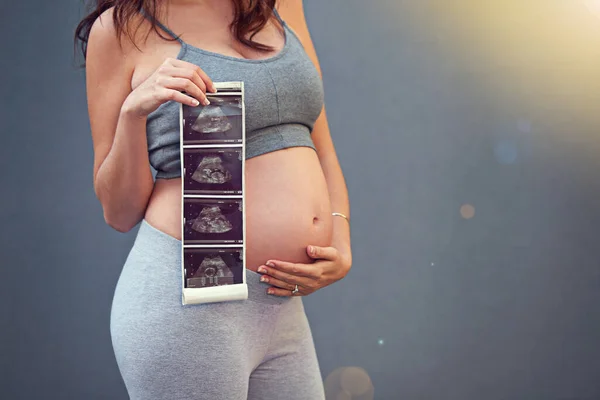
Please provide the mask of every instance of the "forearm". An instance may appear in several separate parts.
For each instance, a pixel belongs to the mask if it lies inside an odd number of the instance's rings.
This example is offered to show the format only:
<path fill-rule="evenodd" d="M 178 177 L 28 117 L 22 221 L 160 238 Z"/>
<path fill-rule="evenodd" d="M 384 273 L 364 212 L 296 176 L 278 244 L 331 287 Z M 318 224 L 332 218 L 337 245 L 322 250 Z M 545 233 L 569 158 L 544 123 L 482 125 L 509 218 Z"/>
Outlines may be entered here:
<path fill-rule="evenodd" d="M 124 232 L 129 231 L 142 217 L 153 187 L 153 181 L 148 159 L 146 131 L 146 119 L 134 116 L 124 108 L 120 113 L 113 143 L 109 153 L 98 170 L 95 181 L 96 194 L 102 205 L 106 222 L 115 229 Z"/>
<path fill-rule="evenodd" d="M 350 219 L 350 209 L 348 192 L 343 173 L 334 151 L 321 159 L 321 163 L 327 183 L 328 190 L 330 197 L 331 211 L 342 213 Z M 332 246 L 342 253 L 351 263 L 351 250 L 350 227 L 349 221 L 340 216 L 332 216 L 333 220 L 333 231 Z"/>

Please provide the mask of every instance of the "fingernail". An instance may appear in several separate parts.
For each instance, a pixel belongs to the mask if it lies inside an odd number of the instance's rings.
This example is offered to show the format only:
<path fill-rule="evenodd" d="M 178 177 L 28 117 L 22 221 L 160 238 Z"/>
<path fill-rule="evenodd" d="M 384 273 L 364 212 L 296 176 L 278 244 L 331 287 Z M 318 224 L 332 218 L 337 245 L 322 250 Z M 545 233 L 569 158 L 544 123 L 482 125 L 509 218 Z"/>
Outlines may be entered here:
<path fill-rule="evenodd" d="M 195 99 L 193 99 L 192 103 L 197 106 L 198 104 L 199 106 L 199 101 Z"/>
<path fill-rule="evenodd" d="M 217 88 L 214 86 L 212 86 L 212 90 L 211 90 L 213 93 L 217 93 Z"/>
<path fill-rule="evenodd" d="M 262 273 L 266 273 L 268 271 L 263 267 L 259 267 L 258 270 L 258 272 Z"/>
<path fill-rule="evenodd" d="M 267 292 L 269 294 L 273 294 L 273 290 L 272 289 L 268 289 Z"/>
<path fill-rule="evenodd" d="M 270 261 L 266 263 L 267 266 L 274 267 L 274 264 Z"/>
<path fill-rule="evenodd" d="M 206 97 L 205 99 L 205 105 L 209 105 L 210 103 L 210 102 Z"/>
<path fill-rule="evenodd" d="M 267 282 L 267 277 L 263 276 L 260 278 L 261 283 L 262 282 Z"/>

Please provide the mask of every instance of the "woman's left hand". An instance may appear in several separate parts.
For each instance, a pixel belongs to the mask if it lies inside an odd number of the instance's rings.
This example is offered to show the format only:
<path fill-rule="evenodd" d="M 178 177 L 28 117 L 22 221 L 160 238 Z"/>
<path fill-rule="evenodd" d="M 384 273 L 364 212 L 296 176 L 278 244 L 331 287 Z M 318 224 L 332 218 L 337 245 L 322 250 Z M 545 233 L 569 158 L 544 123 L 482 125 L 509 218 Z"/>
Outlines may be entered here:
<path fill-rule="evenodd" d="M 273 286 L 267 290 L 267 293 L 279 296 L 304 296 L 310 294 L 339 280 L 345 277 L 351 266 L 351 258 L 349 254 L 343 254 L 334 247 L 323 247 L 311 245 L 307 247 L 307 254 L 316 261 L 309 264 L 295 263 L 272 259 L 267 261 L 266 265 L 259 266 L 258 272 L 263 274 L 260 281 L 267 282 Z M 298 292 L 292 294 L 296 284 L 298 285 Z"/>

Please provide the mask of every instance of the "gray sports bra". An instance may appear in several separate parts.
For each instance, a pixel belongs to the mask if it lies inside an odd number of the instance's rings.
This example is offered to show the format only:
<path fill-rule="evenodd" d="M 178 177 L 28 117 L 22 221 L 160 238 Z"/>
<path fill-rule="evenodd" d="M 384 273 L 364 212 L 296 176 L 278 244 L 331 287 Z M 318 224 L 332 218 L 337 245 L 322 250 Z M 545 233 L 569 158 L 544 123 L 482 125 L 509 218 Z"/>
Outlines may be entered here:
<path fill-rule="evenodd" d="M 246 159 L 288 147 L 305 146 L 316 150 L 311 135 L 316 120 L 320 114 L 324 103 L 323 83 L 315 66 L 305 51 L 301 41 L 274 9 L 274 14 L 283 26 L 285 34 L 285 44 L 282 50 L 274 56 L 264 59 L 247 59 L 234 57 L 201 49 L 188 44 L 157 20 L 153 19 L 159 27 L 182 44 L 177 58 L 199 65 L 213 81 L 244 81 L 246 140 Z M 169 101 L 162 104 L 146 118 L 147 140 L 150 164 L 157 170 L 156 179 L 167 179 L 181 176 L 180 150 L 179 112 L 180 102 Z M 141 9 L 141 14 L 152 21 L 152 16 Z"/>

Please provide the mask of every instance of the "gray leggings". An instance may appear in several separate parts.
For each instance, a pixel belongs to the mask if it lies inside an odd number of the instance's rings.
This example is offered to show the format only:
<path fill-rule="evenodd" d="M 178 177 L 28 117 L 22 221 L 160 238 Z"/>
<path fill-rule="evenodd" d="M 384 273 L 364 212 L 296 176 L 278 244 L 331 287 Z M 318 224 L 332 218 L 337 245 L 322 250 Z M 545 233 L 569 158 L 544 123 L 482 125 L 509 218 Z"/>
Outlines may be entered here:
<path fill-rule="evenodd" d="M 181 241 L 161 231 L 142 220 L 133 246 L 128 255 L 115 288 L 110 318 L 110 333 L 116 360 L 130 399 L 149 400 L 236 400 L 240 399 L 281 400 L 316 400 L 325 399 L 323 384 L 311 332 L 301 297 L 283 297 L 265 294 L 270 284 L 259 282 L 260 274 L 247 269 L 248 300 L 186 305 L 181 305 Z"/>

